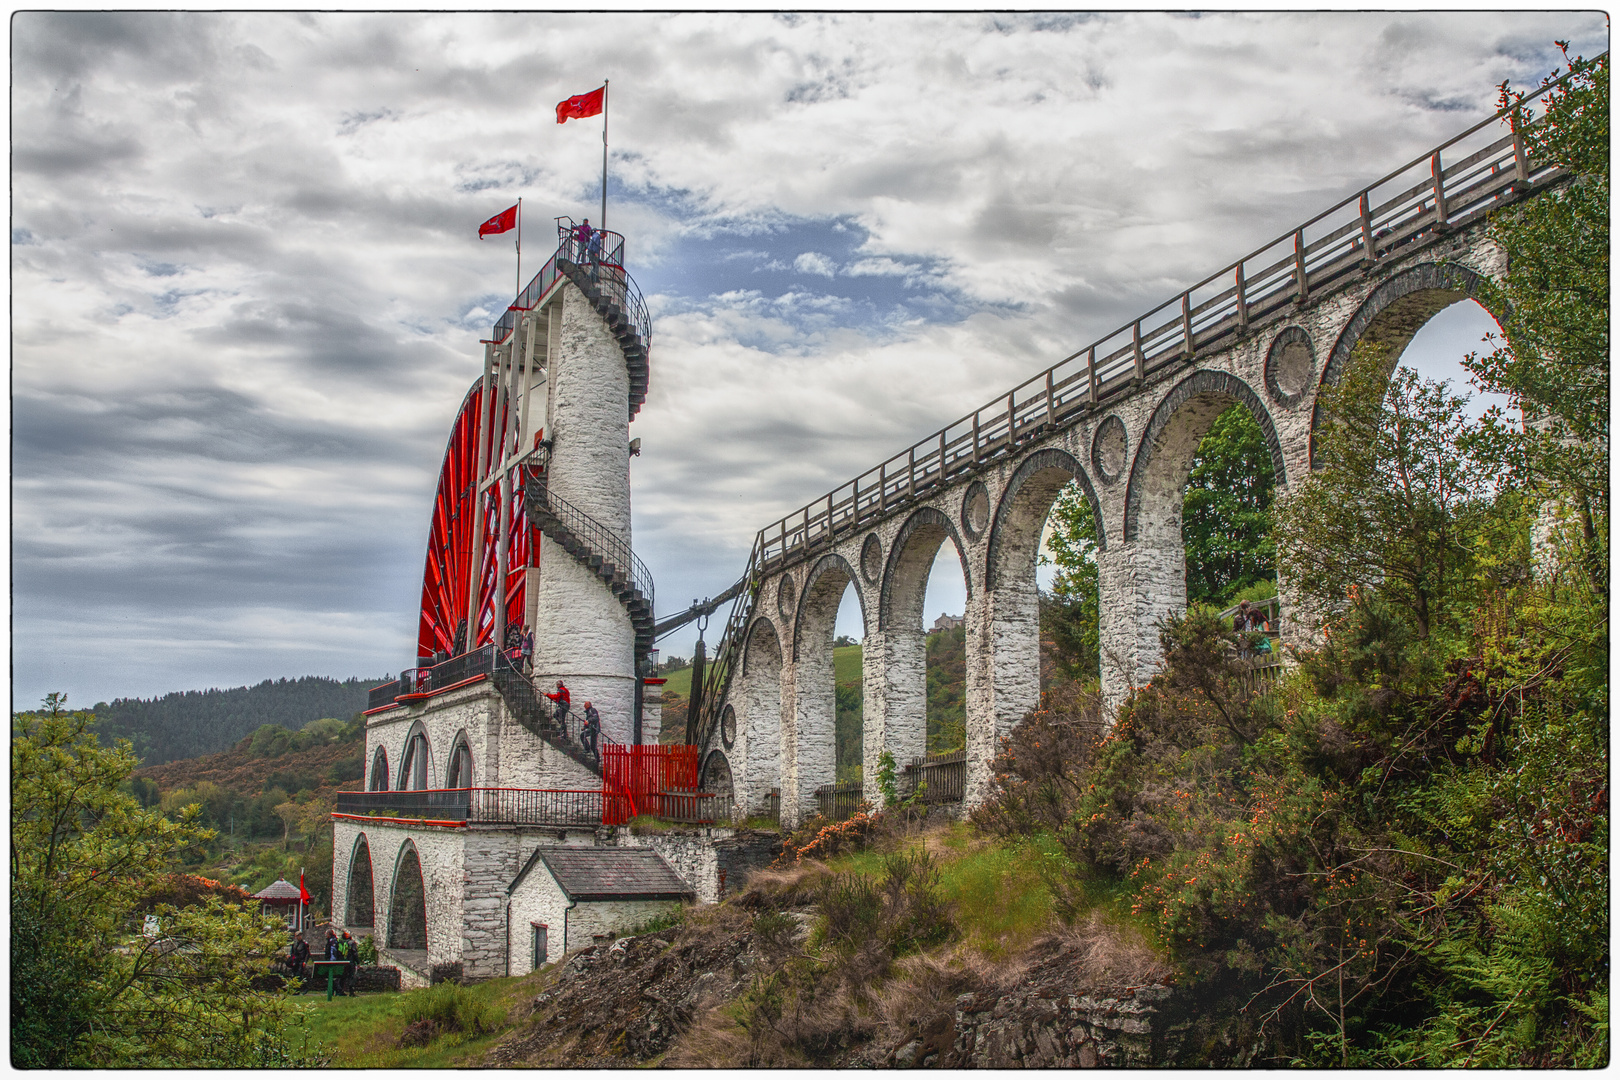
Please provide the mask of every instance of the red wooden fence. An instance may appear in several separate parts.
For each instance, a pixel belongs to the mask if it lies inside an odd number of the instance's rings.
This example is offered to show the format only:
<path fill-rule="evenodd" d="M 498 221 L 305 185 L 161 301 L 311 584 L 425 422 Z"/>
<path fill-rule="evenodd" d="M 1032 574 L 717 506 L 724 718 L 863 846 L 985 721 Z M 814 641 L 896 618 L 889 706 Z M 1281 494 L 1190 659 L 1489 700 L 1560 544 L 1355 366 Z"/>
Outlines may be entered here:
<path fill-rule="evenodd" d="M 699 784 L 699 747 L 690 745 L 627 745 L 612 744 L 601 747 L 603 824 L 619 825 L 638 815 L 652 815 L 684 819 L 691 818 Z"/>

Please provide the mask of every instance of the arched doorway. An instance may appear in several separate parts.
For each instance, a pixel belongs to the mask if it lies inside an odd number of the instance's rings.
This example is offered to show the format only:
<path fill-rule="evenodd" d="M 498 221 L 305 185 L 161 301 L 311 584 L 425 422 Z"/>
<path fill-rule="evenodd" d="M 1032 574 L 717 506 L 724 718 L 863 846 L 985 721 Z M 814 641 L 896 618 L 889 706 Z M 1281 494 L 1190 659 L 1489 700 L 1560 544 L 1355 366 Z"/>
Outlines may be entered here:
<path fill-rule="evenodd" d="M 425 886 L 417 850 L 412 842 L 406 841 L 402 848 L 395 871 L 389 905 L 388 948 L 405 950 L 426 950 L 428 946 L 425 903 Z"/>
<path fill-rule="evenodd" d="M 425 732 L 418 722 L 407 737 L 402 753 L 397 790 L 426 790 L 429 786 L 430 764 L 430 750 Z"/>
<path fill-rule="evenodd" d="M 350 928 L 371 928 L 374 924 L 374 892 L 372 862 L 367 837 L 363 833 L 357 838 L 350 862 L 349 877 L 346 893 L 346 906 L 344 925 Z"/>
<path fill-rule="evenodd" d="M 371 791 L 389 791 L 389 772 L 386 748 L 379 746 L 374 753 L 367 788 Z"/>
<path fill-rule="evenodd" d="M 465 731 L 458 734 L 452 745 L 446 772 L 446 788 L 451 789 L 469 788 L 473 786 L 473 760 Z"/>

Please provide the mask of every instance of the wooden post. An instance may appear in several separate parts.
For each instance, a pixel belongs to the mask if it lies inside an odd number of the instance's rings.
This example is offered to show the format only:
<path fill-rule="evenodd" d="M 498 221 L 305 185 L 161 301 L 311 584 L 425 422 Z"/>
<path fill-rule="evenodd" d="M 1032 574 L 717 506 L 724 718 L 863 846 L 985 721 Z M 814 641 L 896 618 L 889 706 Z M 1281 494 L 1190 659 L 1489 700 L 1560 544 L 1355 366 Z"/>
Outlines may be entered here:
<path fill-rule="evenodd" d="M 1098 404 L 1100 395 L 1100 384 L 1095 359 L 1095 344 L 1087 349 L 1087 365 L 1090 403 L 1094 406 Z"/>
<path fill-rule="evenodd" d="M 780 522 L 780 534 L 779 545 L 780 549 L 779 558 L 785 558 L 787 550 L 786 535 L 785 516 Z"/>
<path fill-rule="evenodd" d="M 1299 229 L 1294 235 L 1294 245 L 1296 285 L 1296 301 L 1301 304 L 1308 302 L 1308 284 L 1306 271 L 1303 235 L 1303 230 Z"/>
<path fill-rule="evenodd" d="M 833 519 L 834 493 L 830 491 L 827 497 L 827 508 L 826 512 L 827 524 L 827 537 L 830 546 L 833 539 L 833 530 L 834 526 Z"/>
<path fill-rule="evenodd" d="M 1370 263 L 1375 259 L 1371 222 L 1369 192 L 1363 191 L 1360 196 L 1359 205 L 1361 236 L 1363 247 L 1363 262 Z"/>
<path fill-rule="evenodd" d="M 880 514 L 886 512 L 887 504 L 886 462 L 880 463 L 879 474 L 879 486 L 880 490 L 879 503 L 879 510 Z"/>
<path fill-rule="evenodd" d="M 913 498 L 915 493 L 915 445 L 908 449 L 908 476 L 906 498 L 909 500 Z"/>
<path fill-rule="evenodd" d="M 1190 292 L 1184 292 L 1181 298 L 1181 315 L 1184 341 L 1183 346 L 1184 354 L 1190 359 L 1195 353 L 1190 311 Z"/>
<path fill-rule="evenodd" d="M 942 429 L 939 436 L 939 468 L 938 483 L 943 485 L 946 471 L 946 429 Z"/>
<path fill-rule="evenodd" d="M 1522 110 L 1515 108 L 1511 122 L 1515 164 L 1516 182 L 1521 185 L 1528 186 L 1530 178 L 1529 165 L 1522 132 Z"/>
<path fill-rule="evenodd" d="M 1431 157 L 1431 172 L 1435 202 L 1436 224 L 1437 228 L 1444 228 L 1448 223 L 1443 177 L 1443 168 L 1440 150 L 1436 150 Z"/>
<path fill-rule="evenodd" d="M 1015 390 L 1008 393 L 1008 424 L 1007 447 L 1010 452 L 1016 442 L 1016 429 Z"/>
<path fill-rule="evenodd" d="M 1046 374 L 1045 384 L 1046 396 L 1046 408 L 1047 416 L 1046 421 L 1048 428 L 1056 428 L 1053 372 L 1049 369 Z"/>
<path fill-rule="evenodd" d="M 803 518 L 801 536 L 801 542 L 805 551 L 808 552 L 810 539 L 809 528 L 810 518 L 808 504 L 802 511 Z"/>
<path fill-rule="evenodd" d="M 1246 332 L 1248 328 L 1248 321 L 1246 301 L 1246 286 L 1243 263 L 1241 260 L 1235 267 L 1235 294 L 1237 317 L 1237 327 L 1240 332 Z"/>
<path fill-rule="evenodd" d="M 980 462 L 980 450 L 979 446 L 980 432 L 980 414 L 976 409 L 972 419 L 972 459 L 975 466 Z"/>
<path fill-rule="evenodd" d="M 1139 382 L 1145 380 L 1145 357 L 1141 346 L 1140 325 L 1140 318 L 1133 325 L 1134 378 Z"/>

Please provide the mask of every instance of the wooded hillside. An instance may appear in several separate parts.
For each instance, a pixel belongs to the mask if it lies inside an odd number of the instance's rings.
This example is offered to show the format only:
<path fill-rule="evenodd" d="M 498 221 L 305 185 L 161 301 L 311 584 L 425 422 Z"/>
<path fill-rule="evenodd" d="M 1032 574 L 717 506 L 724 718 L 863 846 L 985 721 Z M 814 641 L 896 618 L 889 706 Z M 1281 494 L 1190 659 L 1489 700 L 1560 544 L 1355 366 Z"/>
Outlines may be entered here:
<path fill-rule="evenodd" d="M 256 686 L 177 692 L 149 700 L 124 698 L 98 703 L 91 709 L 101 721 L 96 730 L 105 744 L 116 738 L 128 738 L 145 767 L 225 751 L 266 723 L 297 730 L 314 719 L 330 717 L 346 721 L 365 707 L 367 689 L 385 680 L 354 678 L 341 682 L 327 677 L 308 676 L 297 679 L 266 680 Z"/>

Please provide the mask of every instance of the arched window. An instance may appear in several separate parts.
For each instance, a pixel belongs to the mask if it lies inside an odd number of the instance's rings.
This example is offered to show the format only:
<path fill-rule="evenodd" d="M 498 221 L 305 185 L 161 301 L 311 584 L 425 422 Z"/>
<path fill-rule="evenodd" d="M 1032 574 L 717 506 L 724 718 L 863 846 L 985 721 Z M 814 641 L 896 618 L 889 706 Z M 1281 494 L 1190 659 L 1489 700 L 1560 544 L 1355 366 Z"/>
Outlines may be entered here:
<path fill-rule="evenodd" d="M 472 758 L 465 734 L 457 736 L 451 751 L 446 773 L 447 777 L 446 787 L 450 789 L 469 788 L 473 786 Z"/>
<path fill-rule="evenodd" d="M 408 737 L 404 748 L 398 786 L 400 790 L 422 790 L 428 787 L 428 774 L 429 750 L 425 734 L 418 729 Z"/>
<path fill-rule="evenodd" d="M 368 790 L 375 791 L 389 791 L 389 781 L 387 755 L 385 748 L 379 746 L 374 754 L 368 785 Z"/>

